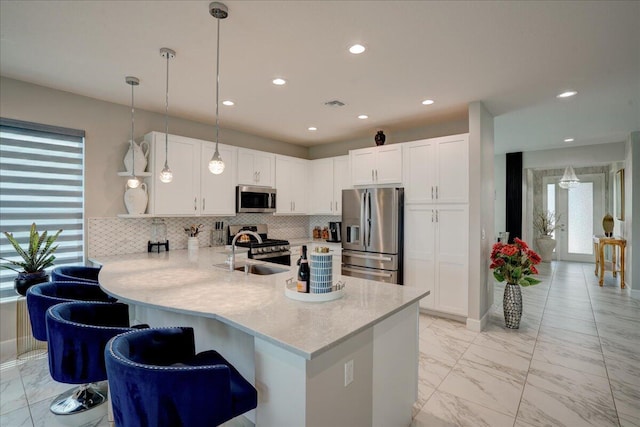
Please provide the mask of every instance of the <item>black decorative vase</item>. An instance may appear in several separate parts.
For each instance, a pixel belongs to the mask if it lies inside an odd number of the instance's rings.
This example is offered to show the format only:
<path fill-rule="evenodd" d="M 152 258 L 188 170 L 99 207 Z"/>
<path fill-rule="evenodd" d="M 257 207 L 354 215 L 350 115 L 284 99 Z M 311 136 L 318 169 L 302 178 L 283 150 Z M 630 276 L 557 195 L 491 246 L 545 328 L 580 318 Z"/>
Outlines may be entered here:
<path fill-rule="evenodd" d="M 386 138 L 386 137 L 382 130 L 379 131 L 378 130 L 374 138 L 376 145 L 379 146 L 384 145 Z"/>
<path fill-rule="evenodd" d="M 39 271 L 30 273 L 22 272 L 18 273 L 18 276 L 14 280 L 14 288 L 19 295 L 26 296 L 27 291 L 31 286 L 48 281 L 49 276 L 44 269 Z"/>
<path fill-rule="evenodd" d="M 513 284 L 507 283 L 505 287 L 503 301 L 503 306 L 505 322 L 506 327 L 512 329 L 518 329 L 522 314 L 522 296 L 520 286 L 517 284 Z"/>

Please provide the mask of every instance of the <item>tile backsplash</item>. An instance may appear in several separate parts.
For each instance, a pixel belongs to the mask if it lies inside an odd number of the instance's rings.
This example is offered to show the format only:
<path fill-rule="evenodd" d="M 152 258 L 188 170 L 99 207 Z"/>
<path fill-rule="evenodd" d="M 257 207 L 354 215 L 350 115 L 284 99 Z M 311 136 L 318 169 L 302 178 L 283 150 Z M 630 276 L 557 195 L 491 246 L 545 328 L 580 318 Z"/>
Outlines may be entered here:
<path fill-rule="evenodd" d="M 170 243 L 170 249 L 186 249 L 188 236 L 183 229 L 193 224 L 203 224 L 203 230 L 199 237 L 200 246 L 210 246 L 212 242 L 212 232 L 217 221 L 223 221 L 225 226 L 232 224 L 267 224 L 269 238 L 296 239 L 306 238 L 312 235 L 313 226 L 327 226 L 329 221 L 340 221 L 340 216 L 277 216 L 266 214 L 239 214 L 233 217 L 171 217 L 163 218 L 167 228 L 167 237 Z M 88 256 L 91 257 L 146 252 L 151 230 L 152 218 L 97 217 L 88 219 Z"/>

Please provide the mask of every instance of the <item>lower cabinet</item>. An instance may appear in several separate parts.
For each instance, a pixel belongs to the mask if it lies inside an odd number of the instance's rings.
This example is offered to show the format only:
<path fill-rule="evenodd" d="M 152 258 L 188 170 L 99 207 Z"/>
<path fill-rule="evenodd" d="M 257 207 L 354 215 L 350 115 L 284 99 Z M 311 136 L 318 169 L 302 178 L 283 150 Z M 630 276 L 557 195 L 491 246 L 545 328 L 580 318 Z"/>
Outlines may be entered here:
<path fill-rule="evenodd" d="M 467 205 L 421 205 L 405 205 L 405 226 L 404 285 L 432 291 L 430 295 L 420 301 L 421 308 L 467 317 L 468 313 L 468 226 L 469 222 Z"/>

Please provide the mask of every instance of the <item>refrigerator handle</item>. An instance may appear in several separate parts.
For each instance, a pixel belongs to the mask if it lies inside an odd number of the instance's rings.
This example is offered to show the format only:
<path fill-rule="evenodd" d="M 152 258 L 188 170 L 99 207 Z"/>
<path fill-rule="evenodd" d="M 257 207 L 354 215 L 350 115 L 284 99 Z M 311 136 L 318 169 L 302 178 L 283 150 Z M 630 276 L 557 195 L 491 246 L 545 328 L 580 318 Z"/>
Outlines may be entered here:
<path fill-rule="evenodd" d="M 367 237 L 367 246 L 371 246 L 371 194 L 368 190 L 367 193 L 367 215 L 366 217 L 367 225 L 366 233 Z"/>
<path fill-rule="evenodd" d="M 366 212 L 366 198 L 367 192 L 363 191 L 361 196 L 360 213 L 360 229 L 362 232 L 362 243 L 363 247 L 366 247 L 366 229 L 367 231 L 366 224 L 367 224 L 366 219 L 367 219 Z"/>

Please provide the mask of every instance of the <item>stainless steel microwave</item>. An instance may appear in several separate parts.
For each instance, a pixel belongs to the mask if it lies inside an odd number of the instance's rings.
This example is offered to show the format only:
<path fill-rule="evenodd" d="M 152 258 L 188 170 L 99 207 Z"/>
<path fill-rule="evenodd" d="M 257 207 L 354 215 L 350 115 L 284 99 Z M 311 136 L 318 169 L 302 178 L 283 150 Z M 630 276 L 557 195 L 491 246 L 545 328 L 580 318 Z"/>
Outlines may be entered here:
<path fill-rule="evenodd" d="M 276 189 L 268 187 L 250 186 L 237 186 L 236 197 L 236 212 L 241 213 L 252 213 L 275 212 L 276 208 Z"/>

